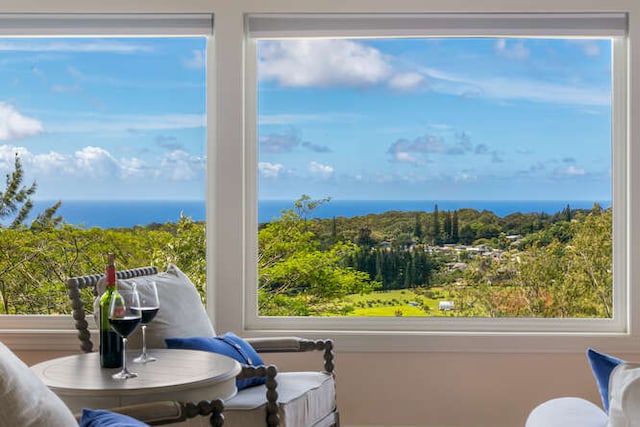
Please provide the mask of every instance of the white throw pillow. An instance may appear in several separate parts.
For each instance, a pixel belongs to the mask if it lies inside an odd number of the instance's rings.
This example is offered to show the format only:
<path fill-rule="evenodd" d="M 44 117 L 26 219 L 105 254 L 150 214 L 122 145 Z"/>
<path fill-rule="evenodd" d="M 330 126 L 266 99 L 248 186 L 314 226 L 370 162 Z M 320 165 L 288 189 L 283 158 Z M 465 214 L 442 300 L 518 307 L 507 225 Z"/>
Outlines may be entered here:
<path fill-rule="evenodd" d="M 36 427 L 56 427 L 79 426 L 74 416 L 61 399 L 48 389 L 46 385 L 32 372 L 30 368 L 13 353 L 0 341 L 0 425 L 5 426 Z"/>
<path fill-rule="evenodd" d="M 640 363 L 622 363 L 615 367 L 611 374 L 609 381 L 609 418 L 608 427 L 640 427 Z"/>
<path fill-rule="evenodd" d="M 146 332 L 147 348 L 167 348 L 163 339 L 168 338 L 201 336 L 202 337 L 214 337 L 215 333 L 210 320 L 203 306 L 199 293 L 191 281 L 177 266 L 170 264 L 166 271 L 154 275 L 144 276 L 121 280 L 117 282 L 118 289 L 130 289 L 134 283 L 141 285 L 146 282 L 155 281 L 157 286 L 160 303 L 160 310 L 154 319 L 148 326 Z M 140 327 L 129 338 L 127 348 L 138 348 L 142 347 Z M 105 287 L 105 281 L 103 277 L 97 284 L 98 295 L 103 294 Z M 94 304 L 94 314 L 97 320 L 99 315 L 98 298 Z"/>

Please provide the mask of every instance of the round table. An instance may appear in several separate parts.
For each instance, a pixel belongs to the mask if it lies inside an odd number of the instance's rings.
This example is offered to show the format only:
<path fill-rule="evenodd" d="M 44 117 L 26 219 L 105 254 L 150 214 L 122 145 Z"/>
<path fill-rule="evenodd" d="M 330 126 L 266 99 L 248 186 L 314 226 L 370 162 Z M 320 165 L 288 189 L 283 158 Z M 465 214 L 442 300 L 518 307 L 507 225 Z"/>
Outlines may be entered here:
<path fill-rule="evenodd" d="M 78 412 L 83 408 L 113 408 L 119 406 L 167 400 L 173 400 L 185 402 L 197 402 L 201 400 L 228 399 L 236 394 L 235 376 L 242 370 L 238 362 L 226 356 L 203 351 L 168 349 L 154 349 L 150 351 L 158 361 L 143 364 L 133 363 L 132 359 L 137 356 L 137 351 L 127 352 L 127 368 L 131 371 L 137 373 L 138 377 L 125 380 L 115 380 L 110 376 L 121 369 L 101 369 L 99 362 L 99 353 L 95 352 L 75 355 L 53 359 L 32 366 L 31 368 L 42 381 L 74 412 Z"/>

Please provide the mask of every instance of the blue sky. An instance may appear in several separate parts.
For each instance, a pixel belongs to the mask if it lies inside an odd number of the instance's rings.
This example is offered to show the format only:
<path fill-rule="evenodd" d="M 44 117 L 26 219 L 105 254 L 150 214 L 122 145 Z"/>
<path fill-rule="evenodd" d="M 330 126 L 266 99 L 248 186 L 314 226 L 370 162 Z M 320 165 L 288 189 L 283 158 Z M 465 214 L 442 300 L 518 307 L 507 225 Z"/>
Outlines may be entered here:
<path fill-rule="evenodd" d="M 39 38 L 21 39 L 6 38 L 0 40 L 0 169 L 4 174 L 13 163 L 14 153 L 18 151 L 30 181 L 35 179 L 38 185 L 36 199 L 70 200 L 75 199 L 203 199 L 205 192 L 205 38 L 135 39 L 112 38 L 92 39 Z"/>
<path fill-rule="evenodd" d="M 611 72 L 611 46 L 608 40 L 486 39 L 388 39 L 259 41 L 259 105 L 258 178 L 260 199 L 297 199 L 301 194 L 338 199 L 477 199 L 609 200 L 611 191 L 610 102 Z M 0 173 L 9 170 L 18 151 L 30 179 L 39 182 L 38 199 L 203 199 L 205 182 L 205 40 L 201 38 L 8 39 L 0 39 Z"/>
<path fill-rule="evenodd" d="M 259 45 L 259 144 L 260 194 L 262 198 L 293 199 L 306 192 L 316 198 L 331 196 L 336 199 L 514 200 L 518 199 L 609 200 L 611 188 L 610 104 L 611 82 L 611 42 L 607 40 L 499 39 L 418 39 L 262 41 Z"/>

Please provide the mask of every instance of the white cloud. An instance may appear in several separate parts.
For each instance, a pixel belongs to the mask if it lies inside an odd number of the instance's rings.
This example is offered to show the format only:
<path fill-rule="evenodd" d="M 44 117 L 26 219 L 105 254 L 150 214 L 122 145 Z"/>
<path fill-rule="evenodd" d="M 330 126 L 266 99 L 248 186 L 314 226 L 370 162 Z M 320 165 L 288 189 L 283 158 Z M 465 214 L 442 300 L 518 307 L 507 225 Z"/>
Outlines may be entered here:
<path fill-rule="evenodd" d="M 378 50 L 350 40 L 334 39 L 320 39 L 312 40 L 270 41 L 260 45 L 260 79 L 276 80 L 280 85 L 289 87 L 334 86 L 366 86 L 380 83 L 386 80 L 392 72 L 392 68 L 383 54 Z"/>
<path fill-rule="evenodd" d="M 396 74 L 390 78 L 388 83 L 389 87 L 395 90 L 402 91 L 409 91 L 414 90 L 420 87 L 424 84 L 425 80 L 424 76 L 416 72 L 405 72 Z"/>
<path fill-rule="evenodd" d="M 594 57 L 600 55 L 600 48 L 596 40 L 571 39 L 567 41 L 570 44 L 578 46 L 583 52 L 587 56 Z"/>
<path fill-rule="evenodd" d="M 206 60 L 204 52 L 201 50 L 192 50 L 192 56 L 188 59 L 182 61 L 184 67 L 191 69 L 195 69 L 197 70 L 202 69 L 205 65 L 205 60 Z"/>
<path fill-rule="evenodd" d="M 196 177 L 198 169 L 204 169 L 204 159 L 192 156 L 184 150 L 176 150 L 165 154 L 161 162 L 157 173 L 159 177 L 168 177 L 174 181 L 188 181 L 193 179 Z"/>
<path fill-rule="evenodd" d="M 610 106 L 611 96 L 608 90 L 589 86 L 579 86 L 562 83 L 556 83 L 537 80 L 493 77 L 487 78 L 450 73 L 435 69 L 423 69 L 424 72 L 430 80 L 429 88 L 436 92 L 464 96 L 475 96 L 479 97 L 506 100 L 513 100 L 517 99 L 538 102 L 557 104 L 603 106 Z"/>
<path fill-rule="evenodd" d="M 116 115 L 75 112 L 71 113 L 67 112 L 58 112 L 60 119 L 46 127 L 49 132 L 79 133 L 114 132 L 146 130 L 162 130 L 177 129 L 200 128 L 205 126 L 205 116 L 202 114 L 169 114 L 147 115 Z M 68 121 L 70 117 L 73 121 Z"/>
<path fill-rule="evenodd" d="M 282 164 L 278 164 L 267 162 L 258 162 L 258 170 L 261 175 L 266 178 L 277 178 L 284 169 L 284 167 Z"/>
<path fill-rule="evenodd" d="M 512 41 L 508 43 L 506 39 L 500 39 L 495 42 L 494 49 L 497 55 L 512 59 L 523 60 L 528 58 L 530 54 L 530 49 L 525 46 L 523 40 L 518 40 Z"/>
<path fill-rule="evenodd" d="M 119 174 L 119 162 L 107 151 L 100 147 L 88 146 L 75 152 L 74 155 L 74 162 L 78 172 L 82 175 L 84 175 L 96 178 L 102 178 L 111 176 L 116 178 Z"/>
<path fill-rule="evenodd" d="M 151 47 L 135 43 L 129 43 L 112 40 L 101 40 L 81 42 L 53 41 L 35 38 L 24 41 L 13 41 L 9 40 L 0 42 L 0 52 L 4 51 L 11 52 L 105 52 L 125 54 L 154 51 Z"/>
<path fill-rule="evenodd" d="M 333 176 L 334 168 L 328 165 L 324 165 L 314 161 L 309 162 L 309 170 L 312 174 L 320 176 L 325 179 Z"/>
<path fill-rule="evenodd" d="M 19 112 L 16 108 L 9 104 L 0 101 L 0 140 L 14 140 L 37 135 L 43 131 L 43 125 L 39 120 L 25 116 Z"/>
<path fill-rule="evenodd" d="M 408 152 L 404 151 L 396 151 L 392 153 L 392 160 L 396 162 L 407 163 L 418 165 L 425 163 L 417 157 Z"/>
<path fill-rule="evenodd" d="M 556 169 L 556 173 L 560 175 L 573 176 L 582 176 L 586 175 L 586 173 L 585 169 L 581 168 L 579 168 L 573 165 L 569 165 L 568 167 Z"/>

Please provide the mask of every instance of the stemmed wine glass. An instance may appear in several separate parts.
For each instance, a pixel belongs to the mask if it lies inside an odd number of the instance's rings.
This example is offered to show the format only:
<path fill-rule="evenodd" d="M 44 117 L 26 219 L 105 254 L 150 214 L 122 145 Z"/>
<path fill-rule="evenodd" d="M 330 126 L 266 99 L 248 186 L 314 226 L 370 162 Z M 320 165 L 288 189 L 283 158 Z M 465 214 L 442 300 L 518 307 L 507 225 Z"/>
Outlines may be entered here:
<path fill-rule="evenodd" d="M 111 376 L 115 379 L 124 379 L 137 377 L 136 373 L 128 371 L 126 364 L 126 351 L 127 337 L 135 330 L 141 319 L 140 304 L 139 295 L 134 285 L 133 289 L 127 290 L 119 290 L 113 293 L 110 304 L 109 315 L 109 321 L 112 328 L 115 331 L 122 337 L 123 345 L 123 350 L 122 354 L 123 362 L 121 371 Z"/>
<path fill-rule="evenodd" d="M 151 281 L 136 286 L 139 292 L 140 302 L 139 308 L 133 307 L 141 312 L 142 341 L 142 353 L 132 361 L 138 363 L 145 363 L 155 361 L 155 357 L 151 356 L 147 353 L 146 340 L 146 330 L 147 326 L 154 318 L 158 312 L 160 307 L 157 288 L 155 281 Z"/>

